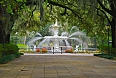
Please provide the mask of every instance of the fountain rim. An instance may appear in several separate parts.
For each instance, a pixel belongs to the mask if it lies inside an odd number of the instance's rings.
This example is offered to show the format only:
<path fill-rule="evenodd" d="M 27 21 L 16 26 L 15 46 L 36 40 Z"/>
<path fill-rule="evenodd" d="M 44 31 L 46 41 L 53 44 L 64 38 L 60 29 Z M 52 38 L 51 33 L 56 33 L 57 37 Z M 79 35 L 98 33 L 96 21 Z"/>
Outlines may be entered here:
<path fill-rule="evenodd" d="M 44 38 L 55 39 L 68 39 L 68 37 L 66 36 L 44 36 Z"/>

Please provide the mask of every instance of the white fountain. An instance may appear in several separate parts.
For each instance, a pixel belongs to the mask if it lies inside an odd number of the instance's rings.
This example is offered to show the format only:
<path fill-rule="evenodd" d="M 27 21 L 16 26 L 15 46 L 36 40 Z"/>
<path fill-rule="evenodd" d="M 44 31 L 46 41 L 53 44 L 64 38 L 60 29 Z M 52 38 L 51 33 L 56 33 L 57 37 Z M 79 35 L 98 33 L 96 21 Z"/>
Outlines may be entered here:
<path fill-rule="evenodd" d="M 52 52 L 53 52 L 53 46 L 54 48 L 54 52 L 61 52 L 61 48 L 59 47 L 63 47 L 67 49 L 67 48 L 71 48 L 72 47 L 68 40 L 73 40 L 75 42 L 76 48 L 75 47 L 76 51 L 78 51 L 77 47 L 78 45 L 78 49 L 80 45 L 81 47 L 81 51 L 83 46 L 83 48 L 88 48 L 87 43 L 88 40 L 86 36 L 83 32 L 79 31 L 80 30 L 76 27 L 78 26 L 74 26 L 72 27 L 70 33 L 66 32 L 62 32 L 61 36 L 58 36 L 59 27 L 62 27 L 60 26 L 59 26 L 57 20 L 56 20 L 55 24 L 51 25 L 50 28 L 51 33 L 52 31 L 53 36 L 47 36 L 41 37 L 43 36 L 39 33 L 37 33 L 38 37 L 33 38 L 32 40 L 28 42 L 28 45 L 33 45 L 35 41 L 43 39 L 39 44 L 38 46 L 37 44 L 37 48 L 46 47 L 50 47 Z M 77 31 L 73 33 L 71 33 L 71 32 L 73 29 L 77 29 Z"/>
<path fill-rule="evenodd" d="M 49 41 L 50 39 L 53 45 L 51 45 L 51 49 L 53 53 L 53 46 L 54 48 L 54 52 L 61 52 L 60 43 L 60 41 L 65 40 L 69 39 L 68 38 L 67 36 L 58 36 L 59 27 L 60 27 L 57 22 L 57 18 L 56 21 L 56 22 L 53 26 L 52 24 L 50 30 L 52 31 L 53 35 L 54 36 L 46 36 L 45 35 L 44 40 Z M 39 46 L 40 46 L 40 45 L 39 44 Z"/>

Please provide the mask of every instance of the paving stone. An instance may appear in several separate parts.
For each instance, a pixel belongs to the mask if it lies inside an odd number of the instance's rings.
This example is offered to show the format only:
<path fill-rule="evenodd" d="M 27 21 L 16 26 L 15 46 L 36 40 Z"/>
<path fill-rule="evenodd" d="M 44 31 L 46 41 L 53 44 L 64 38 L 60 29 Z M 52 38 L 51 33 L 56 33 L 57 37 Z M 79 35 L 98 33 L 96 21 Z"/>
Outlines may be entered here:
<path fill-rule="evenodd" d="M 85 75 L 76 75 L 72 77 L 75 78 L 90 78 Z"/>
<path fill-rule="evenodd" d="M 15 78 L 30 78 L 30 76 L 18 76 Z"/>
<path fill-rule="evenodd" d="M 16 78 L 16 76 L 6 75 L 1 78 Z"/>
<path fill-rule="evenodd" d="M 0 64 L 0 78 L 116 78 L 116 73 L 115 75 L 116 69 L 116 62 L 113 62 L 113 60 L 110 60 L 93 56 L 88 54 L 56 54 L 52 55 L 54 54 L 25 54 L 19 58 L 15 59 L 10 62 L 6 64 Z"/>
<path fill-rule="evenodd" d="M 112 75 L 107 75 L 109 74 L 105 75 L 101 75 L 102 77 L 103 78 L 116 78 L 116 76 Z"/>

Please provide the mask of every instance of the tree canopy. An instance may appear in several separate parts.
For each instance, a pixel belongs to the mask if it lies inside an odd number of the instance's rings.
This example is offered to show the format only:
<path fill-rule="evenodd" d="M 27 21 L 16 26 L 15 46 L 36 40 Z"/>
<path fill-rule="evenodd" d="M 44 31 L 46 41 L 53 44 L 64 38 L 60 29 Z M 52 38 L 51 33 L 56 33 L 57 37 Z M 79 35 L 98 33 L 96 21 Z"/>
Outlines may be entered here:
<path fill-rule="evenodd" d="M 106 35 L 106 31 L 105 27 L 107 22 L 107 19 L 109 23 L 110 21 L 111 27 L 116 27 L 111 24 L 112 18 L 115 17 L 116 1 L 114 0 L 110 1 L 112 0 L 11 0 L 10 2 L 6 0 L 1 0 L 0 3 L 0 14 L 1 30 L 0 30 L 2 34 L 0 35 L 3 39 L 5 34 L 6 39 L 8 39 L 7 36 L 8 34 L 9 36 L 14 26 L 18 25 L 16 29 L 18 28 L 22 28 L 22 30 L 27 29 L 30 31 L 31 31 L 38 28 L 42 31 L 41 29 L 43 29 L 42 27 L 48 26 L 47 23 L 49 24 L 53 24 L 56 21 L 53 21 L 57 18 L 59 22 L 62 26 L 62 30 L 70 31 L 68 30 L 72 27 L 70 26 L 78 26 L 80 30 L 83 30 L 89 36 L 94 37 L 92 36 L 101 38 Z M 41 14 L 38 16 L 36 16 L 36 12 L 37 13 Z M 39 17 L 41 19 L 39 20 L 35 17 Z M 115 42 L 115 38 L 112 34 L 114 40 Z M 20 21 L 21 22 L 16 22 L 16 21 Z M 4 39 L 0 40 L 3 41 Z M 113 29 L 112 31 L 114 31 Z M 10 18 L 7 18 L 8 17 Z"/>

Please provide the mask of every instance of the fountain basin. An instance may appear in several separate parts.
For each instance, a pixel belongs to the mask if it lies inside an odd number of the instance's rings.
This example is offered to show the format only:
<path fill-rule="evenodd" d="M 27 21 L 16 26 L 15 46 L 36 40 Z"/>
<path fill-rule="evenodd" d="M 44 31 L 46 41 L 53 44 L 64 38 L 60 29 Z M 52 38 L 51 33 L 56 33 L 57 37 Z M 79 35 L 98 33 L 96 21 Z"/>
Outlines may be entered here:
<path fill-rule="evenodd" d="M 66 36 L 46 36 L 43 38 L 49 39 L 47 38 L 52 39 L 63 39 L 64 40 L 69 38 Z"/>

